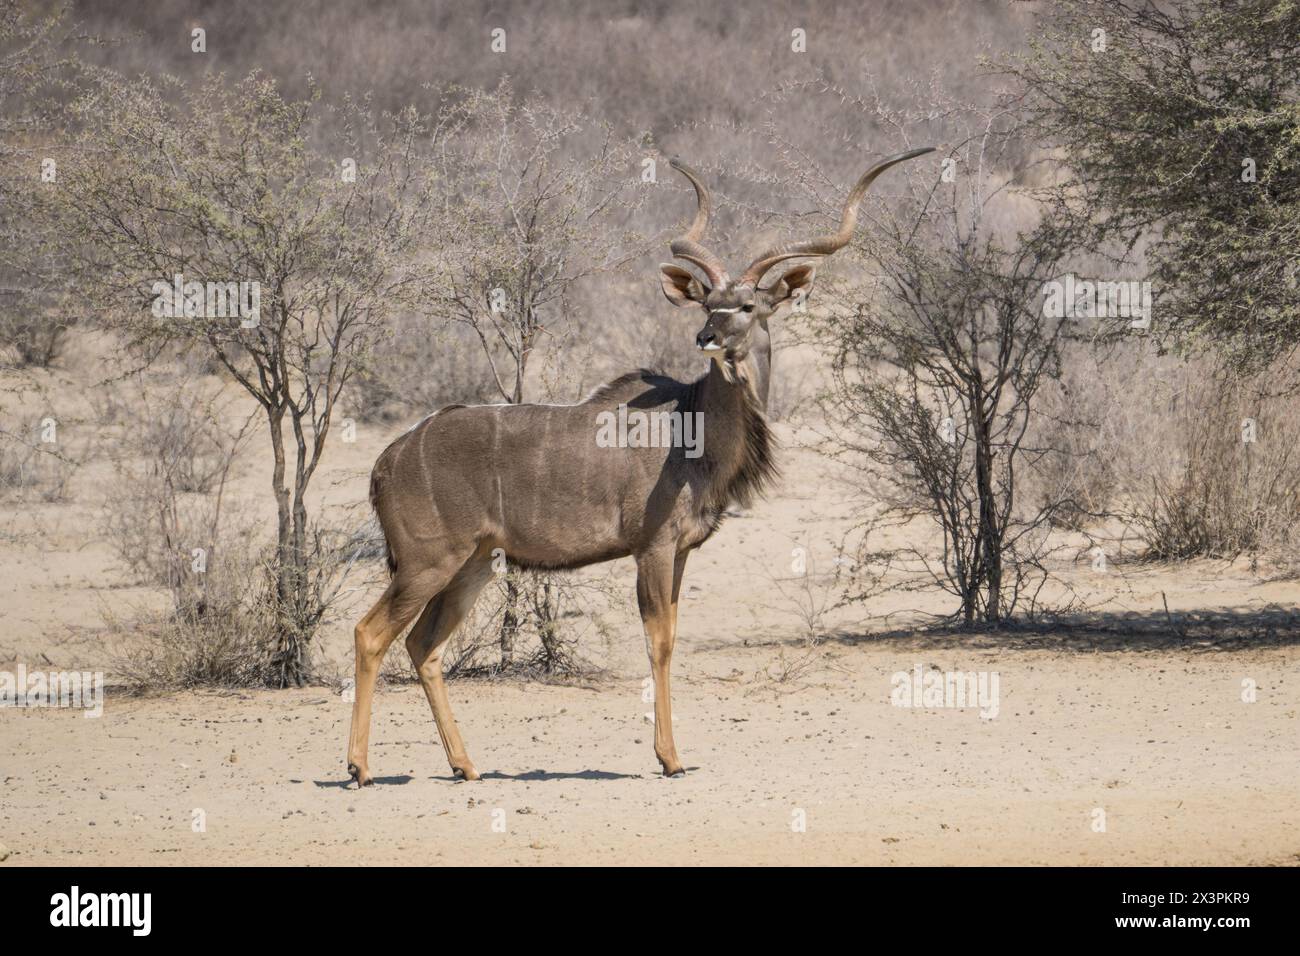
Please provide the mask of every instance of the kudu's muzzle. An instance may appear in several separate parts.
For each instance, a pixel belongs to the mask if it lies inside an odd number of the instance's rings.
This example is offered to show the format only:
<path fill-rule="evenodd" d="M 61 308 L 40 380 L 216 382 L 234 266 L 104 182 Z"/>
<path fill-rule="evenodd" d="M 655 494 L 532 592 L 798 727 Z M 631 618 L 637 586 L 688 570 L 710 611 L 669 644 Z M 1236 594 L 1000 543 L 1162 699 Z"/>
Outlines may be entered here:
<path fill-rule="evenodd" d="M 698 333 L 696 337 L 697 348 L 702 351 L 715 350 L 720 347 L 717 334 L 712 330 L 706 328 Z"/>

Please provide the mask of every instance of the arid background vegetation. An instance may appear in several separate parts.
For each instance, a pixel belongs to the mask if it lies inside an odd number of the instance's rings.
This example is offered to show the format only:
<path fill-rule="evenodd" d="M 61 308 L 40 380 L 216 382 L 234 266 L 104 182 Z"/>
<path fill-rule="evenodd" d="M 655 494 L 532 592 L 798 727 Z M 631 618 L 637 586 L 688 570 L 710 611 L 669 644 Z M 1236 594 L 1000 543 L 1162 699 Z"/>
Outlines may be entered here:
<path fill-rule="evenodd" d="M 1300 380 L 1296 379 L 1300 17 L 1289 3 L 824 3 L 76 3 L 0 2 L 0 561 L 4 570 L 0 668 L 105 671 L 110 695 L 101 721 L 53 710 L 0 710 L 0 858 L 11 862 L 551 862 L 1296 863 Z M 719 204 L 709 243 L 738 264 L 777 241 L 825 229 L 856 176 L 879 157 L 924 144 L 938 151 L 877 183 L 850 248 L 822 265 L 807 309 L 777 318 L 771 402 L 782 473 L 769 499 L 734 514 L 688 565 L 674 675 L 684 782 L 654 779 L 645 657 L 627 560 L 566 575 L 509 570 L 486 590 L 447 657 L 454 704 L 485 781 L 454 789 L 400 640 L 386 659 L 371 748 L 379 787 L 357 797 L 342 791 L 354 623 L 384 587 L 383 548 L 365 496 L 370 466 L 392 438 L 446 403 L 576 401 L 613 376 L 644 365 L 686 379 L 706 369 L 693 344 L 701 316 L 663 301 L 657 271 L 695 198 L 666 160 L 680 155 L 707 176 Z M 891 675 L 916 669 L 1001 674 L 1001 715 L 891 708 Z M 174 276 L 262 284 L 259 325 L 152 311 L 152 283 Z M 1064 275 L 1151 284 L 1151 317 L 1050 314 L 1044 289 Z"/>

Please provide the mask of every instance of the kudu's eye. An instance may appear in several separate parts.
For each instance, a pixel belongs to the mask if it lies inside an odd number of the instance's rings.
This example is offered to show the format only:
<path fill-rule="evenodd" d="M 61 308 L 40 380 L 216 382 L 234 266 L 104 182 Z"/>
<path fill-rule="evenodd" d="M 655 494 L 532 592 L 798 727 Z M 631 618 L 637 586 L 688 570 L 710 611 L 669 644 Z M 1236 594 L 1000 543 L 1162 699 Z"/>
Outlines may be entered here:
<path fill-rule="evenodd" d="M 745 313 L 752 313 L 754 310 L 754 304 L 747 304 L 741 307 L 741 311 Z"/>

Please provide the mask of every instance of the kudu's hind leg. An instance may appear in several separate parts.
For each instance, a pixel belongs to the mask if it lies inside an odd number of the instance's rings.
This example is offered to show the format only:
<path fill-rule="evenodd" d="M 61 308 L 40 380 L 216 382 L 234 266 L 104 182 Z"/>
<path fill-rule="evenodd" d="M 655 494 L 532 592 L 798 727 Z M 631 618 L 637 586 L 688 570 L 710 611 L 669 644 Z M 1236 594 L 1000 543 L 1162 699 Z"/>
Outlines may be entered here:
<path fill-rule="evenodd" d="M 673 736 L 670 681 L 671 659 L 675 643 L 677 606 L 686 555 L 667 552 L 638 557 L 638 602 L 645 631 L 655 693 L 654 718 L 654 749 L 665 775 L 670 777 L 684 774 L 684 769 L 677 755 Z"/>
<path fill-rule="evenodd" d="M 418 573 L 404 575 L 400 569 L 381 598 L 357 625 L 355 631 L 356 666 L 355 696 L 348 750 L 348 772 L 360 788 L 374 782 L 368 768 L 368 746 L 373 696 L 380 666 L 385 653 L 393 641 L 419 612 L 449 583 L 462 557 L 444 567 L 428 568 Z"/>
<path fill-rule="evenodd" d="M 447 759 L 454 773 L 468 781 L 481 778 L 469 758 L 453 716 L 442 671 L 443 656 L 448 640 L 466 616 L 492 573 L 490 553 L 479 553 L 465 564 L 450 584 L 429 604 L 407 637 L 406 645 L 430 704 Z"/>

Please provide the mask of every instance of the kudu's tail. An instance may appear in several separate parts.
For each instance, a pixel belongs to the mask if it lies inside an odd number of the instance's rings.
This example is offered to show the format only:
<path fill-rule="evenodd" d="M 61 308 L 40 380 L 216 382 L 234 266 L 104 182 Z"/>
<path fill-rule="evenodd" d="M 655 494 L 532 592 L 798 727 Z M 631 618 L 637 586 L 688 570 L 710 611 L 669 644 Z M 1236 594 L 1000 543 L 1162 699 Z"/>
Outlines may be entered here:
<path fill-rule="evenodd" d="M 371 474 L 369 493 L 369 500 L 379 525 L 380 533 L 384 540 L 384 548 L 386 563 L 391 577 L 396 571 L 396 563 L 389 543 L 378 514 L 378 498 L 380 491 L 380 480 L 377 470 Z"/>

